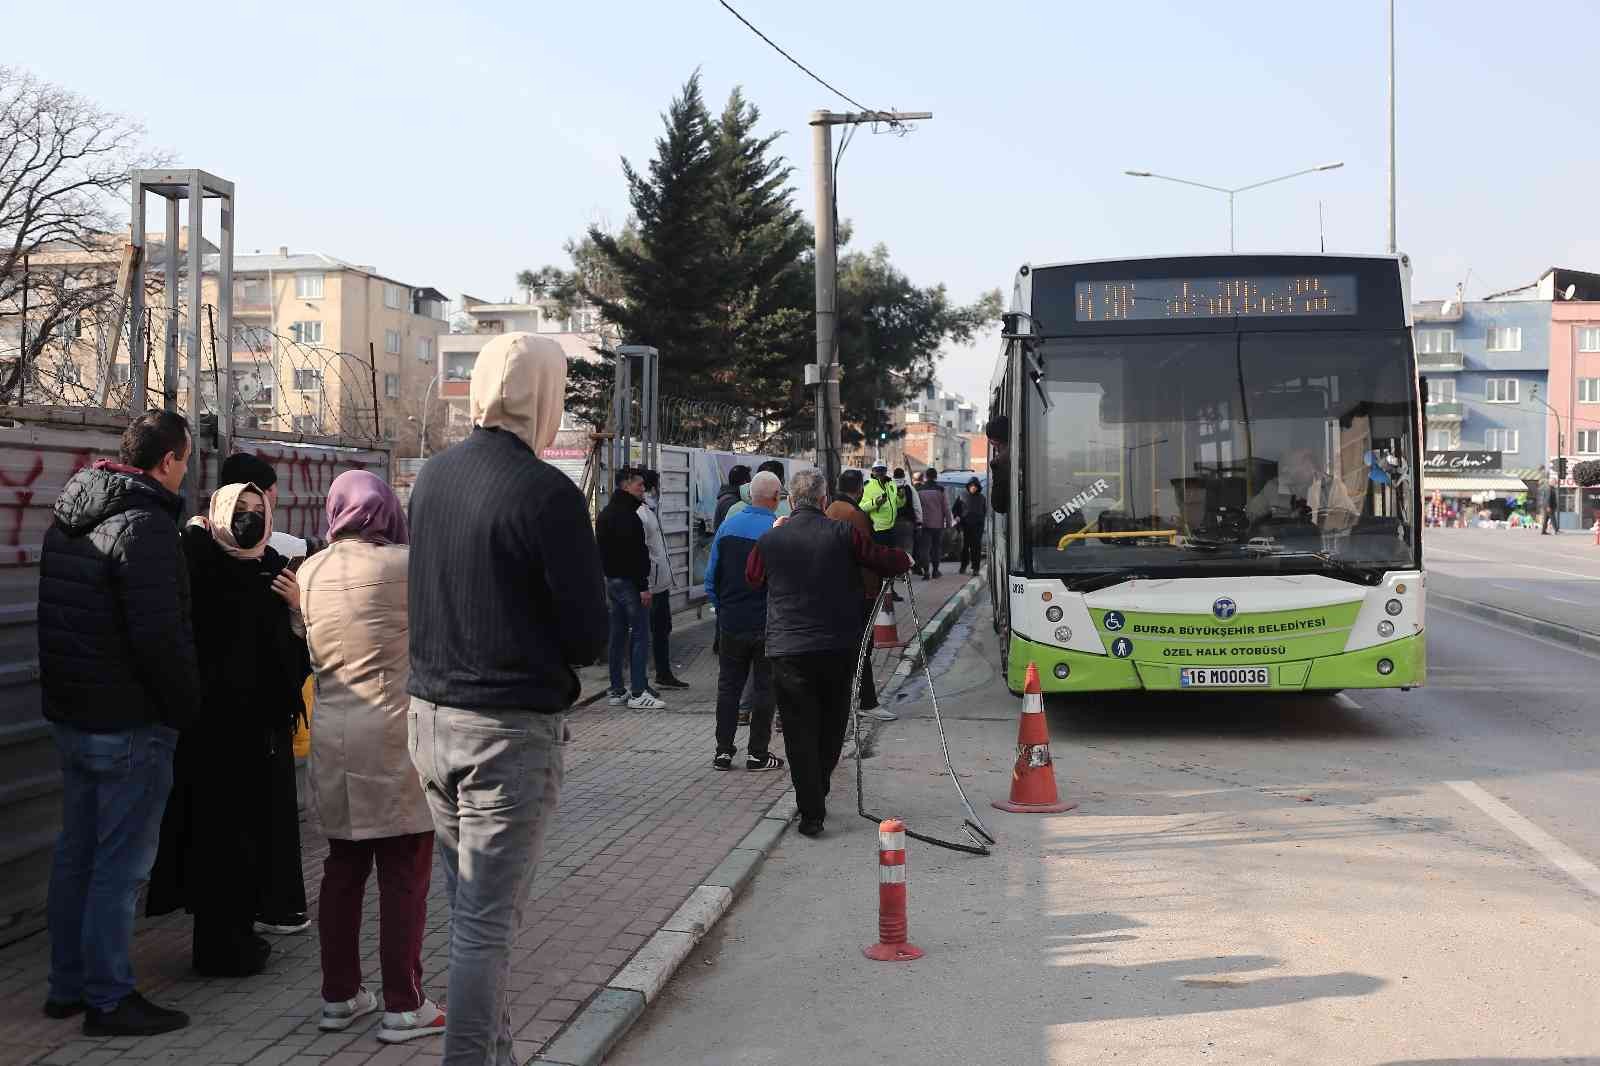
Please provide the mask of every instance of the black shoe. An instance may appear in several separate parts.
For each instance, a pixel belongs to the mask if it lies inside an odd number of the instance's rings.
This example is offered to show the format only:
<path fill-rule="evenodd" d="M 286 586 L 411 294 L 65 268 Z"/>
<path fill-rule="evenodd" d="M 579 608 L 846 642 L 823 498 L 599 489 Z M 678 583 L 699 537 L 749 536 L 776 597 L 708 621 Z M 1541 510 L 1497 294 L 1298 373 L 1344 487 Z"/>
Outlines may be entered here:
<path fill-rule="evenodd" d="M 824 828 L 824 821 L 820 819 L 810 819 L 802 818 L 799 825 L 798 830 L 801 835 L 811 838 L 820 836 Z"/>
<path fill-rule="evenodd" d="M 85 1003 L 81 999 L 72 1001 L 55 1001 L 47 998 L 43 1008 L 44 1015 L 52 1019 L 60 1020 L 69 1018 L 84 1012 L 87 1008 Z"/>
<path fill-rule="evenodd" d="M 672 675 L 664 675 L 658 674 L 655 679 L 655 682 L 658 687 L 665 689 L 686 689 L 690 687 L 688 683 L 681 680 Z"/>
<path fill-rule="evenodd" d="M 111 1011 L 100 1011 L 91 1007 L 87 1008 L 83 1028 L 84 1035 L 94 1037 L 135 1036 L 149 1036 L 170 1032 L 186 1027 L 190 1019 L 185 1012 L 157 1007 L 135 991 L 130 993 Z"/>
<path fill-rule="evenodd" d="M 714 758 L 714 769 L 721 771 L 731 770 L 734 756 L 734 752 L 718 752 Z"/>

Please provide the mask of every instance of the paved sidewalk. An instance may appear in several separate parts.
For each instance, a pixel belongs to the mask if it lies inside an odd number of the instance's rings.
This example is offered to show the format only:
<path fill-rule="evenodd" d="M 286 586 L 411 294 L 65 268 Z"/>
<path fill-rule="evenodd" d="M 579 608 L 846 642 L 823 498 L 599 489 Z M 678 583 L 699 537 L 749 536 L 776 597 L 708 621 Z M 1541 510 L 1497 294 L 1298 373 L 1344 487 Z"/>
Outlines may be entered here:
<path fill-rule="evenodd" d="M 685 612 L 673 634 L 673 655 L 691 689 L 666 693 L 668 712 L 636 712 L 598 702 L 573 711 L 566 784 L 513 963 L 513 1021 L 519 1062 L 539 1053 L 660 928 L 789 788 L 788 772 L 716 772 L 710 768 L 716 661 L 710 650 L 712 623 Z M 302 935 L 277 938 L 267 972 L 250 979 L 200 979 L 189 970 L 190 919 L 175 915 L 140 923 L 134 942 L 134 963 L 142 992 L 192 1013 L 191 1028 L 155 1039 L 91 1039 L 80 1036 L 79 1020 L 51 1021 L 41 1015 L 49 943 L 42 933 L 0 950 L 0 991 L 12 1008 L 0 1024 L 0 1064 L 195 1063 L 313 1066 L 390 1066 L 437 1061 L 443 1044 L 433 1039 L 386 1047 L 374 1038 L 378 1017 L 345 1033 L 321 1034 L 314 1025 L 320 1002 L 320 968 L 315 926 Z M 434 998 L 443 998 L 448 949 L 442 874 L 436 862 L 424 948 L 424 985 Z M 307 889 L 315 907 L 326 844 L 309 813 L 303 828 Z M 376 880 L 369 884 L 362 944 L 369 986 L 378 989 Z M 940 582 L 917 582 L 918 616 L 924 624 L 964 581 L 948 573 Z M 585 693 L 605 693 L 604 667 L 585 671 Z M 889 681 L 892 653 L 878 653 L 879 685 Z M 910 611 L 897 611 L 903 637 L 909 635 Z M 780 733 L 773 750 L 783 752 Z"/>

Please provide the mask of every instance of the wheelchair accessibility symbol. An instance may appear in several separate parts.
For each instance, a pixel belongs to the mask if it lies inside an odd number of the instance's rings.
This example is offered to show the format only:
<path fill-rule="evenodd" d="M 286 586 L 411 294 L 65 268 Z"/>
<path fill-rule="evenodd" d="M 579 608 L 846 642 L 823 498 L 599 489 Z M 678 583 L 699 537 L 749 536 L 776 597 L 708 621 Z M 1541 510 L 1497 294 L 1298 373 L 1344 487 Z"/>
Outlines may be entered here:
<path fill-rule="evenodd" d="M 1108 611 L 1103 618 L 1104 626 L 1108 631 L 1115 632 L 1122 630 L 1125 624 L 1125 618 L 1119 611 Z"/>
<path fill-rule="evenodd" d="M 1111 650 L 1114 656 L 1121 658 L 1126 658 L 1130 656 L 1133 650 L 1133 643 L 1130 638 L 1123 637 L 1119 637 L 1112 643 Z"/>

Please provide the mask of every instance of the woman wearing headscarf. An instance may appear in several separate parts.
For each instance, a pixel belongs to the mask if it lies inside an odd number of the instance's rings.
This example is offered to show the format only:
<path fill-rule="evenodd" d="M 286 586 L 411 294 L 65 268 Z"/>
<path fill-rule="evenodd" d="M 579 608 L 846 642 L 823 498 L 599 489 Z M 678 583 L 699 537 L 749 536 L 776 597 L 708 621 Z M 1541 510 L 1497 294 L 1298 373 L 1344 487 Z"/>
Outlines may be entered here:
<path fill-rule="evenodd" d="M 233 484 L 215 490 L 206 516 L 193 519 L 181 536 L 192 586 L 192 617 L 204 695 L 199 723 L 180 737 L 172 791 L 162 829 L 160 850 L 151 882 L 148 909 L 154 915 L 185 907 L 195 916 L 192 957 L 194 968 L 205 976 L 246 976 L 262 971 L 271 952 L 270 944 L 253 931 L 260 881 L 269 875 L 272 837 L 284 815 L 272 802 L 274 761 L 290 757 L 292 728 L 303 709 L 300 693 L 310 668 L 300 618 L 300 590 L 283 557 L 266 545 L 272 528 L 271 506 L 262 490 L 251 484 Z"/>
<path fill-rule="evenodd" d="M 378 1040 L 398 1042 L 445 1031 L 445 1015 L 423 992 L 421 959 L 434 840 L 433 821 L 408 748 L 408 531 L 401 504 L 387 484 L 366 471 L 347 471 L 332 481 L 325 506 L 330 547 L 309 559 L 301 568 L 302 606 L 316 689 L 316 721 L 311 740 L 311 795 L 329 846 L 320 893 L 318 921 L 323 975 L 320 1029 L 337 1032 L 379 1009 L 378 998 L 363 984 L 359 937 L 366 884 L 375 863 L 379 895 L 379 946 L 384 1012 Z"/>

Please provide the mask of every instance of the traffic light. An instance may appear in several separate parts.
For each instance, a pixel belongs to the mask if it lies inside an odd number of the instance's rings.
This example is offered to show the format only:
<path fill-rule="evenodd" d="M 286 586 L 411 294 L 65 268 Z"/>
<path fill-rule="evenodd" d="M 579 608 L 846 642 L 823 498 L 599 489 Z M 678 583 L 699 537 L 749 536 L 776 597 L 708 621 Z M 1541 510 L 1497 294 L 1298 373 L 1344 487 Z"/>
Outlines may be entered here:
<path fill-rule="evenodd" d="M 1562 456 L 1557 458 L 1557 475 L 1559 480 L 1565 480 L 1568 475 L 1568 462 L 1567 457 Z"/>

